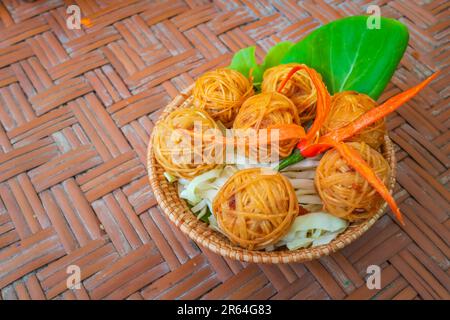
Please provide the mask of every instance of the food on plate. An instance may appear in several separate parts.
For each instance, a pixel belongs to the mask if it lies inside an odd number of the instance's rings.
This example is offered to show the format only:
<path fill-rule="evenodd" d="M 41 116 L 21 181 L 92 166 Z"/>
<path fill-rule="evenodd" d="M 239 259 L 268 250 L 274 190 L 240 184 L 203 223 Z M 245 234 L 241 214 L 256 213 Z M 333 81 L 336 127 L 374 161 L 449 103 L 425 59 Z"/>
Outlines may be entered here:
<path fill-rule="evenodd" d="M 228 238 L 231 243 L 248 250 L 291 250 L 326 245 L 350 228 L 373 217 L 386 201 L 400 224 L 404 224 L 403 217 L 388 187 L 393 170 L 384 152 L 389 144 L 384 118 L 414 97 L 439 74 L 435 73 L 421 83 L 380 103 L 375 102 L 388 82 L 407 44 L 407 33 L 402 25 L 387 18 L 383 31 L 367 31 L 365 17 L 352 17 L 338 22 L 333 26 L 346 30 L 348 24 L 356 28 L 350 35 L 355 41 L 356 51 L 342 52 L 346 47 L 338 33 L 330 33 L 331 24 L 319 29 L 297 44 L 287 42 L 270 50 L 261 65 L 256 62 L 254 47 L 242 49 L 234 56 L 231 66 L 207 72 L 196 80 L 190 97 L 185 101 L 193 105 L 172 112 L 155 126 L 153 134 L 153 152 L 158 163 L 163 167 L 166 179 L 177 187 L 179 196 L 186 201 L 195 216 Z M 217 144 L 236 149 L 244 145 L 244 158 L 250 157 L 249 147 L 266 148 L 271 155 L 276 150 L 280 160 L 266 162 L 257 157 L 256 163 L 210 161 L 215 155 Z M 385 41 L 391 52 L 372 53 L 370 39 L 381 38 L 387 39 L 391 35 L 401 36 L 401 46 Z M 209 135 L 196 131 L 194 124 L 199 120 L 203 129 L 225 131 L 227 135 Z M 181 163 L 173 157 L 180 152 L 190 158 L 201 159 L 197 164 Z M 263 142 L 261 132 L 277 130 L 277 137 Z M 227 133 L 244 129 L 244 143 Z M 249 128 L 258 133 L 257 145 L 250 141 L 250 136 L 245 136 Z M 192 138 L 199 138 L 204 143 L 199 146 L 192 142 Z M 388 28 L 398 33 L 387 33 Z M 173 134 L 180 128 L 182 133 Z M 370 56 L 377 53 L 377 59 Z"/>

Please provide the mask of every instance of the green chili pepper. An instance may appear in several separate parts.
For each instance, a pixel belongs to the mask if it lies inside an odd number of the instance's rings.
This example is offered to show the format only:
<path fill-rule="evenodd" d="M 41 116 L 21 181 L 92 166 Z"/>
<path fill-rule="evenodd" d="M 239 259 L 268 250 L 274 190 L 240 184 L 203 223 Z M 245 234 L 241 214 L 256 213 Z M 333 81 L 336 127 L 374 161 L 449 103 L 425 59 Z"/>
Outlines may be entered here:
<path fill-rule="evenodd" d="M 280 171 L 284 169 L 289 166 L 299 162 L 305 158 L 301 155 L 299 148 L 295 148 L 293 152 L 286 158 L 282 160 L 281 161 L 275 169 L 276 171 Z"/>

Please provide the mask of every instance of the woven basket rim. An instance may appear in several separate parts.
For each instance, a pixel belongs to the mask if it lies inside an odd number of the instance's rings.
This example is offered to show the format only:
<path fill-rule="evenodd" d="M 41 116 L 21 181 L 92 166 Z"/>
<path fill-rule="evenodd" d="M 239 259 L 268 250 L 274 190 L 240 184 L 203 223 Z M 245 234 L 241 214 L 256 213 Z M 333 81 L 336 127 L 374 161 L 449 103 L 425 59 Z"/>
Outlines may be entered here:
<path fill-rule="evenodd" d="M 341 249 L 353 242 L 368 230 L 384 213 L 387 203 L 383 201 L 375 215 L 368 220 L 351 225 L 335 239 L 328 244 L 311 248 L 292 250 L 278 250 L 269 252 L 248 250 L 234 245 L 225 237 L 218 232 L 213 230 L 205 223 L 197 219 L 195 215 L 191 212 L 185 201 L 179 197 L 175 186 L 168 183 L 163 174 L 164 170 L 157 162 L 153 154 L 152 143 L 153 132 L 151 133 L 147 150 L 147 167 L 149 180 L 155 197 L 164 214 L 184 233 L 196 243 L 216 253 L 225 257 L 245 262 L 262 263 L 289 263 L 310 261 L 328 255 Z M 161 121 L 174 109 L 187 106 L 192 98 L 191 93 L 193 85 L 191 85 L 172 100 L 163 110 L 157 122 Z M 384 152 L 391 169 L 388 186 L 388 190 L 392 193 L 395 183 L 396 163 L 394 147 L 387 133 L 384 138 Z"/>

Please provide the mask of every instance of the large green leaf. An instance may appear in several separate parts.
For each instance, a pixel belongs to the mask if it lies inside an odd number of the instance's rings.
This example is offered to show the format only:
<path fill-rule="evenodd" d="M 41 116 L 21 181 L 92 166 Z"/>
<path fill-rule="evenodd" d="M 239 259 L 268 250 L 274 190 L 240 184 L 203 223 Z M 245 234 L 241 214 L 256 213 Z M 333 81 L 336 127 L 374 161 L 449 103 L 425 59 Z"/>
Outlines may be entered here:
<path fill-rule="evenodd" d="M 272 47 L 268 52 L 262 64 L 257 64 L 255 54 L 255 46 L 245 48 L 240 50 L 236 52 L 229 67 L 234 70 L 241 72 L 244 76 L 249 77 L 250 71 L 252 72 L 253 82 L 254 86 L 259 89 L 261 84 L 264 71 L 268 68 L 281 64 L 282 59 L 294 44 L 289 41 L 284 41 L 286 42 L 281 42 Z"/>
<path fill-rule="evenodd" d="M 244 75 L 244 76 L 249 77 L 251 69 L 254 77 L 254 72 L 258 65 L 256 61 L 255 52 L 256 46 L 252 46 L 240 50 L 235 53 L 229 66 L 229 68 L 238 71 Z"/>
<path fill-rule="evenodd" d="M 279 65 L 284 57 L 287 53 L 294 45 L 295 44 L 289 41 L 284 41 L 286 42 L 280 42 L 278 43 L 270 49 L 265 57 L 263 64 L 262 63 L 263 73 L 266 69 Z"/>
<path fill-rule="evenodd" d="M 305 64 L 317 70 L 322 76 L 331 94 L 347 90 L 354 90 L 358 92 L 367 94 L 375 99 L 379 97 L 390 80 L 405 51 L 409 37 L 408 29 L 398 21 L 386 18 L 381 18 L 380 29 L 369 29 L 367 25 L 368 16 L 355 16 L 337 20 L 319 28 L 292 47 L 284 57 L 282 63 L 296 62 Z"/>

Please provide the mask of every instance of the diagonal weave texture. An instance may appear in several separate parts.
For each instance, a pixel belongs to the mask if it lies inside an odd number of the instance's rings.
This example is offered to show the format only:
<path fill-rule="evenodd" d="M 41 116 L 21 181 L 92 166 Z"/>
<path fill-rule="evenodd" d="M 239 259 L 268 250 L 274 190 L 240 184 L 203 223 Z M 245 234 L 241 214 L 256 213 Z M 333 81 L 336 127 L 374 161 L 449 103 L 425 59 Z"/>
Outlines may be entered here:
<path fill-rule="evenodd" d="M 450 299 L 449 243 L 450 239 L 450 210 L 448 185 L 450 161 L 449 106 L 449 2 L 444 0 L 428 1 L 343 1 L 339 0 L 277 1 L 234 1 L 175 0 L 169 1 L 43 0 L 39 1 L 5 0 L 0 2 L 0 287 L 2 299 L 190 299 Z M 407 51 L 381 101 L 417 83 L 437 69 L 443 70 L 442 76 L 418 96 L 389 118 L 391 137 L 396 146 L 398 167 L 395 196 L 405 216 L 406 227 L 399 226 L 389 214 L 385 215 L 362 237 L 338 253 L 306 264 L 272 265 L 247 264 L 225 259 L 197 246 L 169 223 L 157 206 L 146 177 L 146 146 L 149 135 L 162 107 L 206 70 L 227 64 L 233 52 L 256 43 L 259 59 L 276 42 L 284 40 L 298 41 L 320 25 L 344 16 L 364 13 L 369 4 L 379 4 L 383 15 L 399 19 L 410 28 L 411 37 Z M 66 7 L 75 3 L 92 22 L 90 30 L 69 30 L 66 26 Z M 366 268 L 373 263 L 382 267 L 381 290 L 370 290 L 365 286 Z M 67 268 L 72 264 L 81 268 L 82 286 L 77 291 L 66 288 Z"/>

